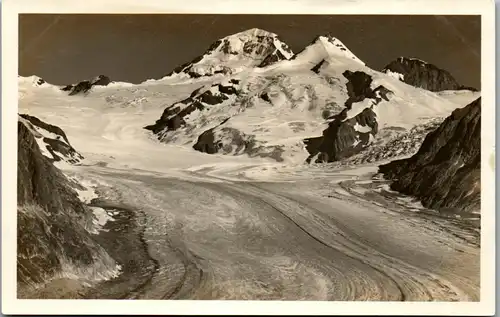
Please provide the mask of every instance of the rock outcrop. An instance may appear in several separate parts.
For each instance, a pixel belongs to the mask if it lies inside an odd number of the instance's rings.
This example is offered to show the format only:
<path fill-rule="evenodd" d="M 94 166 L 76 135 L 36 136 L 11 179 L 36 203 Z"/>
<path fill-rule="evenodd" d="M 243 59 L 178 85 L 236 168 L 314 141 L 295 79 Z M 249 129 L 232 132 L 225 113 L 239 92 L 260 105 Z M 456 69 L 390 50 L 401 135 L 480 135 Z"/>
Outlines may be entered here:
<path fill-rule="evenodd" d="M 76 84 L 72 84 L 62 87 L 61 90 L 70 92 L 69 93 L 69 95 L 84 94 L 88 92 L 95 86 L 105 86 L 110 85 L 111 81 L 109 77 L 102 75 L 100 75 L 91 80 L 85 80 L 80 82 Z"/>
<path fill-rule="evenodd" d="M 391 162 L 380 167 L 380 172 L 388 179 L 393 180 L 391 188 L 404 194 L 415 196 L 420 199 L 424 207 L 440 210 L 455 210 L 459 212 L 480 211 L 480 162 L 481 155 L 480 151 L 481 143 L 481 100 L 480 98 L 465 107 L 457 109 L 434 131 L 428 134 L 418 152 L 410 158 Z"/>
<path fill-rule="evenodd" d="M 284 151 L 283 146 L 268 145 L 264 142 L 257 142 L 254 135 L 248 135 L 232 127 L 223 127 L 223 125 L 230 119 L 228 118 L 219 125 L 218 127 L 207 130 L 200 135 L 197 141 L 193 146 L 195 150 L 209 154 L 221 153 L 224 154 L 240 155 L 245 154 L 251 157 L 257 157 L 270 158 L 278 162 L 283 162 L 284 160 L 282 156 Z"/>
<path fill-rule="evenodd" d="M 41 152 L 32 130 L 23 119 L 18 124 L 18 156 L 17 189 L 18 228 L 17 245 L 17 271 L 18 297 L 30 296 L 36 288 L 52 280 L 71 275 L 90 281 L 98 275 L 105 276 L 107 272 L 115 271 L 115 263 L 108 255 L 93 239 L 89 231 L 92 225 L 93 214 L 79 199 L 75 189 L 81 186 L 68 180 Z"/>
<path fill-rule="evenodd" d="M 460 90 L 464 89 L 469 90 L 477 90 L 474 88 L 464 86 L 458 83 L 456 79 L 449 72 L 434 65 L 415 58 L 400 57 L 388 64 L 382 71 L 410 85 L 432 91 L 436 92 L 446 90 Z"/>
<path fill-rule="evenodd" d="M 65 161 L 71 164 L 78 164 L 84 157 L 72 147 L 64 131 L 58 127 L 44 122 L 36 117 L 25 114 L 20 114 L 20 120 L 29 128 L 38 144 L 42 154 L 48 158 L 52 162 Z"/>
<path fill-rule="evenodd" d="M 273 64 L 280 61 L 289 59 L 284 55 L 281 50 L 275 48 L 274 52 L 270 53 L 258 66 L 259 67 L 265 67 Z M 287 51 L 291 53 L 291 51 L 287 46 L 283 45 L 282 44 L 283 50 Z"/>
<path fill-rule="evenodd" d="M 227 101 L 234 101 L 239 92 L 238 81 L 239 80 L 233 79 L 227 82 L 215 84 L 207 87 L 202 87 L 193 91 L 189 97 L 181 101 L 175 103 L 167 107 L 160 118 L 155 124 L 144 127 L 144 128 L 153 132 L 161 140 L 166 133 L 170 131 L 175 131 L 186 124 L 184 118 L 196 110 L 202 110 L 209 108 Z"/>
<path fill-rule="evenodd" d="M 321 137 L 311 138 L 304 140 L 306 148 L 310 155 L 306 162 L 312 162 L 314 158 L 316 163 L 331 162 L 339 160 L 353 155 L 360 152 L 369 145 L 378 131 L 378 125 L 376 113 L 374 107 L 383 100 L 389 100 L 388 96 L 391 92 L 383 86 L 379 86 L 375 89 L 371 89 L 372 77 L 361 71 L 352 72 L 346 70 L 343 74 L 348 80 L 347 85 L 348 98 L 345 103 L 345 109 L 333 117 L 328 126 Z"/>

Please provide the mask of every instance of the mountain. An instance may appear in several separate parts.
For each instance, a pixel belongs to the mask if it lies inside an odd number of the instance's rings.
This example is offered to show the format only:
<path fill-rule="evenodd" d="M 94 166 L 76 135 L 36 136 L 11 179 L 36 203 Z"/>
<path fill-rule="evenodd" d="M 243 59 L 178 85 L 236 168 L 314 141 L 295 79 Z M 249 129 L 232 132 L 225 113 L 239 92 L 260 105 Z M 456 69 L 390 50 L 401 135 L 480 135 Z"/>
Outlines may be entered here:
<path fill-rule="evenodd" d="M 114 83 L 108 76 L 102 75 L 97 76 L 89 80 L 84 80 L 79 82 L 75 84 L 70 84 L 61 86 L 48 83 L 43 79 L 34 75 L 27 77 L 18 76 L 19 83 L 22 88 L 20 98 L 23 98 L 22 90 L 25 90 L 27 86 L 36 87 L 57 89 L 66 92 L 71 96 L 79 94 L 88 94 L 93 87 L 98 86 L 107 86 L 112 83 Z"/>
<path fill-rule="evenodd" d="M 66 91 L 35 76 L 18 78 L 18 129 L 17 212 L 17 298 L 182 299 L 212 299 L 415 300 L 477 301 L 479 297 L 479 232 L 467 223 L 481 217 L 472 215 L 457 220 L 434 217 L 411 199 L 387 190 L 392 181 L 392 189 L 420 198 L 426 207 L 476 213 L 479 205 L 479 169 L 480 93 L 468 90 L 431 91 L 414 87 L 386 73 L 371 69 L 337 39 L 327 35 L 318 37 L 297 54 L 283 60 L 278 50 L 247 63 L 233 62 L 230 73 L 191 78 L 186 72 L 137 84 L 113 82 L 101 87 L 92 79 L 76 94 L 69 94 L 77 85 Z M 389 160 L 397 160 L 380 168 L 387 180 L 373 179 L 373 171 Z M 283 268 L 291 268 L 297 267 L 283 276 Z"/>
<path fill-rule="evenodd" d="M 43 155 L 36 135 L 41 132 L 30 122 L 37 121 L 32 116 L 28 119 L 19 116 L 18 127 L 17 217 L 18 227 L 17 250 L 17 272 L 18 294 L 19 298 L 28 297 L 40 287 L 57 279 L 64 279 L 65 274 L 76 275 L 90 282 L 100 277 L 113 275 L 116 269 L 116 265 L 103 248 L 98 245 L 90 235 L 93 228 L 93 215 L 89 208 L 80 200 L 75 189 L 83 189 L 79 184 L 69 180 L 66 176 L 51 163 L 51 159 Z M 54 127 L 49 125 L 49 129 L 53 131 Z"/>
<path fill-rule="evenodd" d="M 196 78 L 204 76 L 212 76 L 216 74 L 221 74 L 228 75 L 249 67 L 262 67 L 270 65 L 278 61 L 289 59 L 293 56 L 293 52 L 276 34 L 256 28 L 255 28 L 228 36 L 218 40 L 212 44 L 204 54 L 197 57 L 191 61 L 176 68 L 166 76 L 178 75 L 182 75 L 186 77 Z"/>
<path fill-rule="evenodd" d="M 463 212 L 478 212 L 480 208 L 480 187 L 481 109 L 481 99 L 479 98 L 463 108 L 457 109 L 434 131 L 428 134 L 417 153 L 410 158 L 399 160 L 380 166 L 379 170 L 385 178 L 393 180 L 391 188 L 402 193 L 414 196 L 421 200 L 425 207 L 441 210 L 445 209 Z"/>
<path fill-rule="evenodd" d="M 335 56 L 351 59 L 355 61 L 364 65 L 365 63 L 356 56 L 338 39 L 329 34 L 328 35 L 320 36 L 316 37 L 306 48 L 299 53 L 293 56 L 292 60 L 301 63 L 317 64 L 322 62 L 326 59 Z"/>
<path fill-rule="evenodd" d="M 344 159 L 361 152 L 379 141 L 390 130 L 395 132 L 391 135 L 408 133 L 412 128 L 438 118 L 444 118 L 455 109 L 464 106 L 478 94 L 474 92 L 466 92 L 460 95 L 450 94 L 438 94 L 413 87 L 386 73 L 376 71 L 368 67 L 339 40 L 329 35 L 316 37 L 307 47 L 289 59 L 280 60 L 264 67 L 255 62 L 248 63 L 239 68 L 234 67 L 225 75 L 200 82 L 190 95 L 165 107 L 162 116 L 155 122 L 145 126 L 161 142 L 190 146 L 195 150 L 211 154 L 246 155 L 253 157 L 267 157 L 277 161 L 312 162 L 330 162 Z M 224 38 L 217 47 L 222 47 L 225 38 L 238 38 L 242 34 L 255 33 L 254 29 Z M 214 51 L 220 54 L 220 49 Z"/>
<path fill-rule="evenodd" d="M 434 65 L 415 58 L 399 57 L 399 58 L 389 63 L 382 71 L 410 85 L 436 92 L 446 90 L 458 90 L 463 89 L 476 91 L 476 89 L 471 87 L 467 87 L 460 84 L 457 81 L 449 72 Z"/>

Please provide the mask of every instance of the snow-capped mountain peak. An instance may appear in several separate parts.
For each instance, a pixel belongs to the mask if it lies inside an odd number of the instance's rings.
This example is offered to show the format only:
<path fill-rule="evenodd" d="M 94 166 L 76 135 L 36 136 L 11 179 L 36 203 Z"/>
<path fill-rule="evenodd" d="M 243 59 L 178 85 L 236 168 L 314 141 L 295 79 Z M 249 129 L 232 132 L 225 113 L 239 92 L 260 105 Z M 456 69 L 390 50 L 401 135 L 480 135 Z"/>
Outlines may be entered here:
<path fill-rule="evenodd" d="M 278 61 L 290 59 L 294 54 L 287 44 L 280 39 L 277 34 L 256 28 L 253 28 L 248 30 L 233 34 L 220 39 L 213 43 L 204 54 L 185 64 L 178 67 L 169 75 L 182 74 L 187 75 L 192 78 L 207 76 L 212 76 L 218 74 L 232 74 L 250 67 L 263 67 Z"/>
<path fill-rule="evenodd" d="M 251 56 L 257 59 L 265 57 L 274 50 L 277 50 L 287 58 L 292 58 L 293 53 L 284 42 L 279 39 L 278 35 L 258 28 L 254 28 L 231 35 L 223 38 L 221 43 L 214 53 L 222 51 L 223 54 L 231 54 L 236 55 Z"/>
<path fill-rule="evenodd" d="M 326 59 L 342 57 L 355 61 L 365 66 L 365 63 L 361 60 L 354 54 L 338 39 L 330 35 L 323 35 L 315 38 L 315 40 L 302 51 L 293 58 L 298 61 L 305 61 L 316 64 Z"/>

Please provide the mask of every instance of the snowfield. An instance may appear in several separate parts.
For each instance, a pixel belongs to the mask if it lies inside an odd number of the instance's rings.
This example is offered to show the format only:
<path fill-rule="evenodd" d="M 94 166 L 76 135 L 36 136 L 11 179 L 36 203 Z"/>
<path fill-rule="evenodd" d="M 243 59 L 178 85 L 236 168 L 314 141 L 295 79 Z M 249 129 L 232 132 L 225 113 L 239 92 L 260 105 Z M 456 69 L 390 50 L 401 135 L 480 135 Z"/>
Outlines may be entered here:
<path fill-rule="evenodd" d="M 434 93 L 410 86 L 400 81 L 397 75 L 378 72 L 369 68 L 336 39 L 321 37 L 295 57 L 283 50 L 286 59 L 261 68 L 248 68 L 249 59 L 224 61 L 233 69 L 231 75 L 216 74 L 208 77 L 192 78 L 180 74 L 135 85 L 116 82 L 104 87 L 93 87 L 89 94 L 69 96 L 57 86 L 40 82 L 38 77 L 19 78 L 19 112 L 35 116 L 64 130 L 73 147 L 85 157 L 78 165 L 62 164 L 56 165 L 85 187 L 78 195 L 87 203 L 97 195 L 140 213 L 149 255 L 159 267 L 139 290 L 125 294 L 123 298 L 169 299 L 385 300 L 408 301 L 479 301 L 479 246 L 475 229 L 408 204 L 399 203 L 385 187 L 372 179 L 379 163 L 385 160 L 412 154 L 430 125 L 477 98 L 479 93 L 465 91 Z M 304 164 L 308 154 L 302 141 L 306 138 L 320 136 L 329 123 L 324 111 L 332 115 L 341 112 L 348 97 L 347 80 L 342 75 L 345 70 L 360 70 L 373 77 L 372 88 L 382 85 L 392 91 L 390 100 L 381 102 L 374 108 L 380 131 L 365 151 L 337 165 Z M 185 118 L 187 128 L 165 133 L 166 143 L 143 128 L 159 119 L 166 108 L 187 98 L 197 89 L 208 89 L 231 79 L 237 79 L 241 94 L 204 110 L 195 110 Z M 197 153 L 192 147 L 200 134 L 212 127 L 227 150 L 216 154 Z M 259 154 L 279 149 L 280 160 L 262 155 L 250 156 L 233 144 L 236 138 L 254 142 Z M 117 215 L 94 206 L 95 226 L 104 233 Z M 206 70 L 221 58 L 217 52 L 198 61 L 197 72 Z M 349 117 L 371 106 L 370 99 L 353 104 Z M 229 37 L 230 48 L 239 49 L 245 34 Z M 98 295 L 106 298 L 113 293 L 102 287 Z M 355 125 L 356 131 L 369 132 L 367 126 Z M 107 286 L 111 289 L 122 287 L 111 280 Z M 317 74 L 310 70 L 323 60 Z M 277 50 L 282 46 L 275 40 Z"/>

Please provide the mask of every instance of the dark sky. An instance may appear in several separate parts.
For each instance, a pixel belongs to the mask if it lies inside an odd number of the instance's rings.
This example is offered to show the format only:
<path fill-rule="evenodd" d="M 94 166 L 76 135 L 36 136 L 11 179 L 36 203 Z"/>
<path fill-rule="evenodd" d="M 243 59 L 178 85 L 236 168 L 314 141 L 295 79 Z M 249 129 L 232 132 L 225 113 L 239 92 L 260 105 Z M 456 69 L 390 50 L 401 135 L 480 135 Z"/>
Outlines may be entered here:
<path fill-rule="evenodd" d="M 79 14 L 52 15 L 42 14 L 22 14 L 19 19 L 19 73 L 24 76 L 37 75 L 54 84 L 67 84 L 90 78 L 100 74 L 108 75 L 113 80 L 137 83 L 152 78 L 160 78 L 177 66 L 201 54 L 216 40 L 227 35 L 255 27 L 276 33 L 297 53 L 313 40 L 315 36 L 329 33 L 338 38 L 355 54 L 372 68 L 381 69 L 392 60 L 400 56 L 416 57 L 434 64 L 451 72 L 461 84 L 480 88 L 480 16 L 421 16 L 341 15 L 328 16 L 318 15 L 131 15 Z"/>

